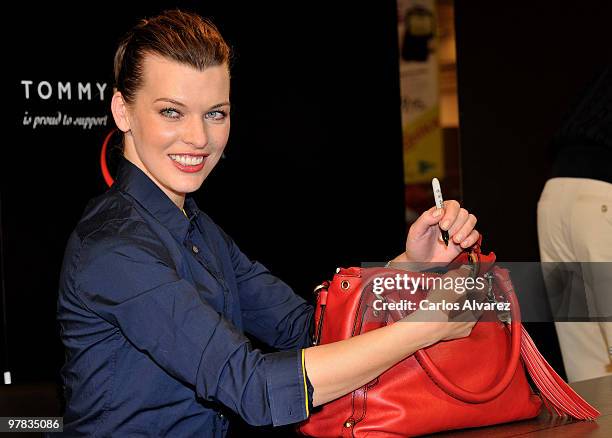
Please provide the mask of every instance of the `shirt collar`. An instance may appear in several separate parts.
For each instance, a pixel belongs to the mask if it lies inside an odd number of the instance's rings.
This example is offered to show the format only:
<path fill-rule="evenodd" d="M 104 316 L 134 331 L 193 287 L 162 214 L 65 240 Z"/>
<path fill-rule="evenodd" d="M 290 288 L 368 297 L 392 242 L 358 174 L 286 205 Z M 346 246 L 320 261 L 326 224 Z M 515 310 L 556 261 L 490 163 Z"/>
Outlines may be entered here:
<path fill-rule="evenodd" d="M 120 155 L 115 182 L 118 189 L 128 194 L 132 197 L 164 226 L 169 229 L 174 236 L 182 242 L 185 238 L 189 229 L 190 222 L 196 218 L 199 210 L 194 200 L 187 195 L 184 206 L 188 218 L 183 213 L 159 187 L 139 168 L 122 155 Z"/>

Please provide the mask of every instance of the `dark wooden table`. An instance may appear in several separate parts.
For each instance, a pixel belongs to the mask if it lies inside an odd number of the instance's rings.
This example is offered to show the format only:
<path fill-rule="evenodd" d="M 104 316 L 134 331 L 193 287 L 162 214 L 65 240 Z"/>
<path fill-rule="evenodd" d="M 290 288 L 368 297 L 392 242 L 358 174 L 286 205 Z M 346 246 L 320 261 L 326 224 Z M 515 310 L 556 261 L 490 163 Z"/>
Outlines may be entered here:
<path fill-rule="evenodd" d="M 571 385 L 585 400 L 593 405 L 601 412 L 601 416 L 595 421 L 575 421 L 551 416 L 544 408 L 539 416 L 534 419 L 501 425 L 474 429 L 457 431 L 440 434 L 436 434 L 435 437 L 489 437 L 493 438 L 512 437 L 553 437 L 557 438 L 570 437 L 603 437 L 608 438 L 612 437 L 612 376 L 572 383 Z"/>

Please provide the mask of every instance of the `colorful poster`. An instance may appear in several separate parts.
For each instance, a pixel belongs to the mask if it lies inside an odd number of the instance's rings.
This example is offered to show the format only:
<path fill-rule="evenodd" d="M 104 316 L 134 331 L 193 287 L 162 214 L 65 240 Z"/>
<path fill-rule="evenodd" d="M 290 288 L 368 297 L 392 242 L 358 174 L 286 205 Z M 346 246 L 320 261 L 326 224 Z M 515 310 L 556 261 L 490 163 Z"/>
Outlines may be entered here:
<path fill-rule="evenodd" d="M 400 59 L 400 80 L 402 104 L 403 147 L 404 153 L 404 177 L 406 185 L 429 183 L 433 177 L 444 178 L 444 161 L 442 132 L 439 121 L 440 110 L 439 95 L 438 60 L 436 51 L 437 43 L 435 0 L 398 0 L 398 15 Z"/>

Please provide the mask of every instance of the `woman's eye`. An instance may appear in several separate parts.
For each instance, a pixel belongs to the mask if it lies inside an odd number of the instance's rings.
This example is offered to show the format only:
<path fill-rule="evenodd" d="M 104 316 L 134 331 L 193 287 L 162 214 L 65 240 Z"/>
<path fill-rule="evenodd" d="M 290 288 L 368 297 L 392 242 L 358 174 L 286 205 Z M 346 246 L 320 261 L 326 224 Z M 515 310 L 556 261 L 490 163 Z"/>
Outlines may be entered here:
<path fill-rule="evenodd" d="M 219 110 L 215 110 L 207 113 L 206 112 L 205 118 L 211 120 L 216 120 L 214 121 L 222 120 L 226 117 L 227 113 L 225 111 Z"/>
<path fill-rule="evenodd" d="M 181 116 L 180 112 L 173 108 L 165 108 L 160 111 L 161 115 L 165 117 L 173 119 L 177 119 Z"/>

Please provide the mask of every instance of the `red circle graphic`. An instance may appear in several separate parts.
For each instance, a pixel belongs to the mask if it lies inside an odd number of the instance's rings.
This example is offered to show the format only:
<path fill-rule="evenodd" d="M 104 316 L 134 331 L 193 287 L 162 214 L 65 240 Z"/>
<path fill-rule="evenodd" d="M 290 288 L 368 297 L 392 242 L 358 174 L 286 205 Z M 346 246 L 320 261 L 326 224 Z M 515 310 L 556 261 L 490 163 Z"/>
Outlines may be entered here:
<path fill-rule="evenodd" d="M 100 162 L 101 170 L 103 177 L 105 181 L 109 187 L 115 182 L 111 175 L 107 165 L 106 155 L 108 143 L 113 135 L 117 130 L 117 128 L 113 128 L 107 135 L 103 143 L 100 156 Z"/>

